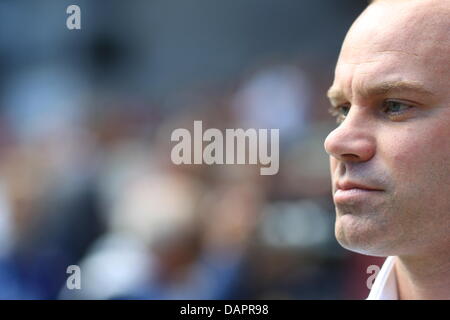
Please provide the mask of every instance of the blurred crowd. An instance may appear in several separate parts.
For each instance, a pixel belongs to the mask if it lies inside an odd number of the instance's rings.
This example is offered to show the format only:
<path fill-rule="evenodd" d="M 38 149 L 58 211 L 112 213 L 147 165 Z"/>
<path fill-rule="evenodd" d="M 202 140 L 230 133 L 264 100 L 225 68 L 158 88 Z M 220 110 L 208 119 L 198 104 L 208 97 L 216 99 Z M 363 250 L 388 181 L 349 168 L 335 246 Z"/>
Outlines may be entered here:
<path fill-rule="evenodd" d="M 356 1 L 260 1 L 245 0 L 239 5 L 216 1 L 137 1 L 133 4 L 113 0 L 107 5 L 98 1 L 43 1 L 39 4 L 20 1 L 0 1 L 0 19 L 9 26 L 0 30 L 0 299 L 357 299 L 368 295 L 366 268 L 383 260 L 356 255 L 341 248 L 334 238 L 334 216 L 327 156 L 323 149 L 323 140 L 336 123 L 329 116 L 325 93 L 332 80 L 332 69 L 345 28 L 364 5 Z M 170 159 L 172 131 L 178 128 L 192 129 L 194 120 L 202 120 L 204 128 L 280 128 L 280 172 L 273 176 L 261 176 L 257 165 L 174 165 Z M 73 3 L 81 5 L 82 31 L 65 30 L 65 7 Z M 69 290 L 66 285 L 68 265 L 79 265 L 81 272 L 81 290 Z M 309 15 L 318 20 L 304 21 Z M 305 30 L 312 21 L 315 28 Z M 325 36 L 324 29 L 335 32 Z"/>

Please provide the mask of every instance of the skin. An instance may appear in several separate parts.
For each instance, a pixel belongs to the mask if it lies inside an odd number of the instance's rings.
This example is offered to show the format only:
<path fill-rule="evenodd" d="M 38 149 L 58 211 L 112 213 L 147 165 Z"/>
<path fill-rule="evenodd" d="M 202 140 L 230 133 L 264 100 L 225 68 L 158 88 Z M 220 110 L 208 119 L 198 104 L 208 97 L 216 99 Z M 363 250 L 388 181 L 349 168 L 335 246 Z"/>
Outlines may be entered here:
<path fill-rule="evenodd" d="M 336 215 L 335 233 L 338 241 L 344 247 L 360 253 L 379 256 L 397 256 L 395 268 L 400 299 L 450 299 L 450 62 L 450 0 L 381 0 L 371 4 L 353 24 L 344 41 L 335 71 L 335 79 L 328 93 L 333 109 L 341 123 L 325 140 L 325 149 L 329 155 Z M 339 198 L 336 194 L 339 184 L 344 181 L 352 181 L 377 190 L 364 192 L 355 197 Z"/>

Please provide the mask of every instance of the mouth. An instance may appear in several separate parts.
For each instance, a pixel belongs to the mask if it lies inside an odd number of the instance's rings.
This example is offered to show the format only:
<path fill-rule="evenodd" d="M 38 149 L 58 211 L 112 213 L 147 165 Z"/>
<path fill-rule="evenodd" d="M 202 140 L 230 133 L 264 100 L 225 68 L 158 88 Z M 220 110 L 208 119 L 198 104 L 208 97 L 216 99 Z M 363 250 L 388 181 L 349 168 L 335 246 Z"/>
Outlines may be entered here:
<path fill-rule="evenodd" d="M 336 190 L 333 197 L 335 204 L 354 202 L 360 200 L 366 200 L 371 197 L 378 195 L 384 191 L 383 189 L 359 183 L 348 181 L 344 181 L 336 183 Z"/>

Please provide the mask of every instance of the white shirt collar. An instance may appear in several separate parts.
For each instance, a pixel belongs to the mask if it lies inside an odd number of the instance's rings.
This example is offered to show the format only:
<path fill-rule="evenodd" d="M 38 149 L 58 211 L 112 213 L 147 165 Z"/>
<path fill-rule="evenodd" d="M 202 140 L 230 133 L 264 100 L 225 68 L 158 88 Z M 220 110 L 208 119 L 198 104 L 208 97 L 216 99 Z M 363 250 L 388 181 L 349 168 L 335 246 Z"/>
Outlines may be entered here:
<path fill-rule="evenodd" d="M 398 295 L 397 286 L 396 275 L 394 267 L 395 263 L 395 257 L 391 256 L 387 258 L 379 272 L 374 282 L 367 300 L 398 300 Z"/>

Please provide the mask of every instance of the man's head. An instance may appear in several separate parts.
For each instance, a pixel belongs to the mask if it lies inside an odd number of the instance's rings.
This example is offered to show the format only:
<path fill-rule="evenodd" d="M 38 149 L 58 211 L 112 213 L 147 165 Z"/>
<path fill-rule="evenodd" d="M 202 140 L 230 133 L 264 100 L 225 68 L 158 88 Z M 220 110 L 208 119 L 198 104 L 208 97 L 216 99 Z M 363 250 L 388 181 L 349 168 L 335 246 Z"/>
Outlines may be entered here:
<path fill-rule="evenodd" d="M 336 68 L 334 82 L 328 93 L 333 109 L 341 123 L 325 140 L 325 149 L 330 155 L 330 160 L 334 199 L 337 215 L 335 229 L 337 239 L 346 248 L 363 253 L 375 255 L 408 255 L 431 254 L 433 250 L 441 250 L 450 244 L 450 8 L 450 0 L 379 0 L 371 4 L 355 22 L 345 38 Z"/>

